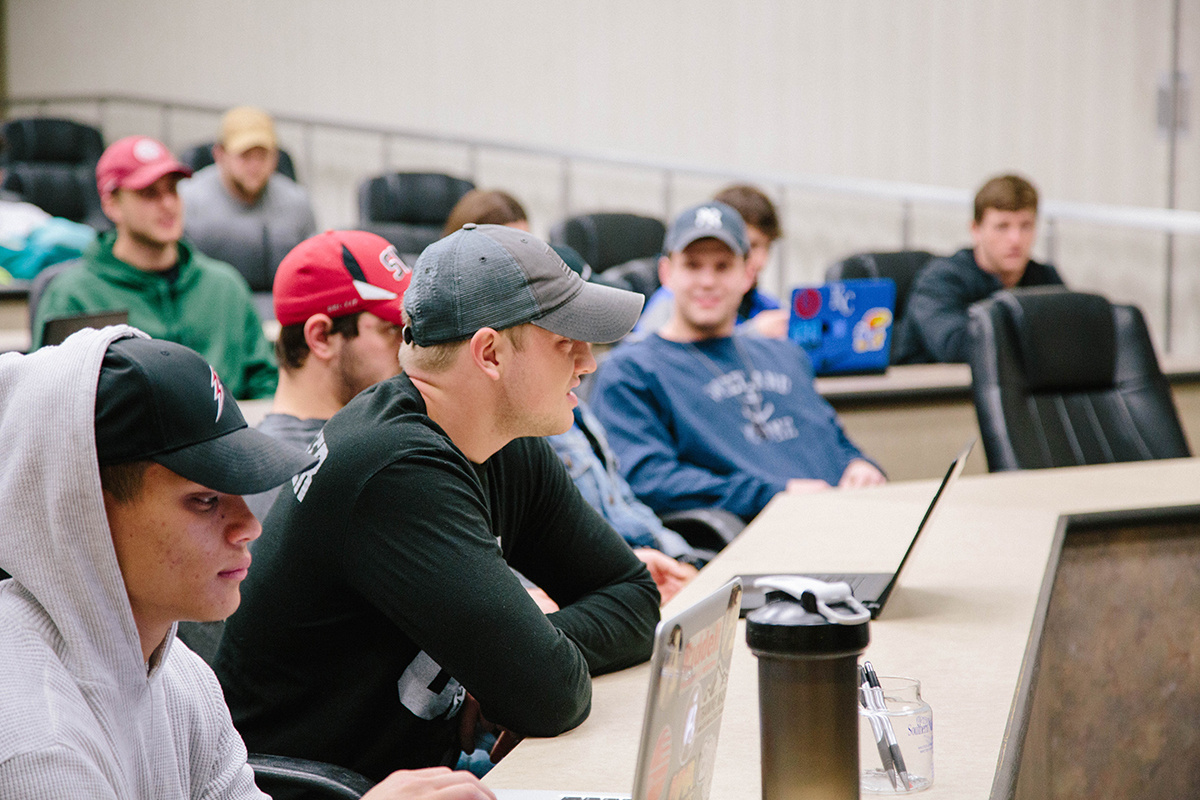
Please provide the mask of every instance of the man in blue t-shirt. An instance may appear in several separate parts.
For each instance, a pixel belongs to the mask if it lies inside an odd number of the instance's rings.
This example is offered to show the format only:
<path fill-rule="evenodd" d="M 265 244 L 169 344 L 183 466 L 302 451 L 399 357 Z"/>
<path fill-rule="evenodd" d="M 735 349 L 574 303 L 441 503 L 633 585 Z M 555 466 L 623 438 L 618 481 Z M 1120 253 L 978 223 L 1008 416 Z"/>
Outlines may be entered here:
<path fill-rule="evenodd" d="M 789 341 L 734 334 L 738 306 L 753 278 L 745 264 L 749 245 L 743 220 L 733 208 L 715 200 L 685 210 L 673 223 L 666 236 L 667 255 L 660 260 L 660 277 L 674 295 L 671 318 L 657 332 L 614 351 L 598 374 L 592 396 L 593 409 L 605 427 L 625 475 L 637 495 L 658 513 L 700 507 L 719 506 L 749 520 L 780 491 L 807 492 L 830 488 L 871 486 L 884 483 L 884 476 L 846 436 L 831 406 L 814 390 L 812 366 L 801 348 Z"/>

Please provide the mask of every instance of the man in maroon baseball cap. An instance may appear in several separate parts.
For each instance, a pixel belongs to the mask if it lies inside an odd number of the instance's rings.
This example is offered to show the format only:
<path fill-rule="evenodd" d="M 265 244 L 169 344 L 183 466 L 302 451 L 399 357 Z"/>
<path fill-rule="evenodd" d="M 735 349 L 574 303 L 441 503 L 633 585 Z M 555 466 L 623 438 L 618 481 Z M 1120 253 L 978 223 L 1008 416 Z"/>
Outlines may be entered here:
<path fill-rule="evenodd" d="M 34 313 L 33 344 L 39 347 L 46 320 L 86 313 L 126 311 L 129 323 L 156 338 L 177 342 L 196 350 L 224 376 L 233 394 L 240 399 L 269 396 L 275 389 L 277 372 L 245 279 L 227 264 L 206 257 L 183 239 L 184 207 L 177 191 L 178 182 L 192 173 L 161 143 L 147 136 L 130 136 L 109 145 L 97 163 L 96 176 L 103 211 L 116 228 L 99 236 L 84 252 L 80 261 L 52 279 L 43 293 Z"/>
<path fill-rule="evenodd" d="M 412 274 L 389 241 L 366 231 L 330 231 L 305 239 L 282 260 L 275 275 L 273 293 L 275 314 L 282 327 L 274 349 L 281 372 L 271 411 L 257 428 L 280 440 L 305 448 L 331 417 L 363 389 L 399 373 L 398 351 L 402 340 L 401 300 Z M 279 490 L 247 498 L 251 509 L 262 520 Z"/>

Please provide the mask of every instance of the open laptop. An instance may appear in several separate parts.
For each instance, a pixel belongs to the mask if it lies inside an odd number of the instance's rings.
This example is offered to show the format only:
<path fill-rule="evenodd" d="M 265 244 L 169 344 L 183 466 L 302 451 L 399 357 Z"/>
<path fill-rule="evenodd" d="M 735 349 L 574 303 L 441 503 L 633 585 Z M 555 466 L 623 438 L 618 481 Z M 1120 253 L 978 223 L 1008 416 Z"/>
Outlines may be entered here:
<path fill-rule="evenodd" d="M 657 626 L 650 664 L 650 678 L 631 796 L 640 800 L 657 800 L 662 797 L 683 797 L 706 800 L 710 793 L 719 728 L 723 710 L 742 594 L 741 583 L 736 578 L 702 600 Z M 630 795 L 590 792 L 493 789 L 499 800 L 630 800 Z"/>
<path fill-rule="evenodd" d="M 798 287 L 792 292 L 788 331 L 788 337 L 807 351 L 816 375 L 883 373 L 889 361 L 896 295 L 895 281 L 888 279 L 852 279 L 810 287 Z"/>
<path fill-rule="evenodd" d="M 92 328 L 99 329 L 107 326 L 128 323 L 128 310 L 82 314 L 45 320 L 42 341 L 44 345 L 55 345 L 60 344 L 73 333 L 86 328 Z"/>
<path fill-rule="evenodd" d="M 899 578 L 901 572 L 914 550 L 921 533 L 928 525 L 940 500 L 962 472 L 976 440 L 972 438 L 962 449 L 949 467 L 924 514 L 902 559 L 894 573 L 809 574 L 803 576 L 829 583 L 843 582 L 850 585 L 852 593 L 871 613 L 872 618 L 878 618 Z M 743 616 L 766 603 L 766 589 L 757 585 L 757 580 L 768 574 L 740 575 L 744 588 L 741 612 Z"/>

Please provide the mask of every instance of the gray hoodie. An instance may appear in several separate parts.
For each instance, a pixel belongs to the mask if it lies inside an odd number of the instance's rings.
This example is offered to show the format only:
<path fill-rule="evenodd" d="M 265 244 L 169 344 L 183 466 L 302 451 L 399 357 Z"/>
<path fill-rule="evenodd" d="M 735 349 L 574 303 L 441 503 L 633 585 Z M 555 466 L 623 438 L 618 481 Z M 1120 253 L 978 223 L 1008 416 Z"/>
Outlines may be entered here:
<path fill-rule="evenodd" d="M 101 493 L 93 426 L 95 393 L 101 361 L 110 341 L 136 333 L 124 326 L 76 334 L 59 347 L 44 348 L 30 355 L 0 354 L 0 566 L 14 577 L 0 583 L 0 798 L 232 798 L 265 797 L 256 789 L 243 742 L 233 726 L 219 686 L 207 665 L 171 634 L 146 665 L 111 539 Z"/>

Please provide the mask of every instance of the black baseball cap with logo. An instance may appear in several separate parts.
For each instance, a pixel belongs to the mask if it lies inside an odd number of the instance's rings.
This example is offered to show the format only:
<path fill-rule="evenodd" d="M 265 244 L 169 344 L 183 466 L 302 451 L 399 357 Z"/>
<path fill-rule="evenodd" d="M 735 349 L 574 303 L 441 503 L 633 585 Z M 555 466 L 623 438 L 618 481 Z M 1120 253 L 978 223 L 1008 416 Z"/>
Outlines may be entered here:
<path fill-rule="evenodd" d="M 100 371 L 95 404 L 95 428 L 98 459 L 101 466 L 144 460 L 154 461 L 189 480 L 218 492 L 241 495 L 258 493 L 277 486 L 317 462 L 314 457 L 249 427 L 236 403 L 211 366 L 197 352 L 177 343 L 143 338 L 125 338 L 114 341 L 107 350 Z"/>

